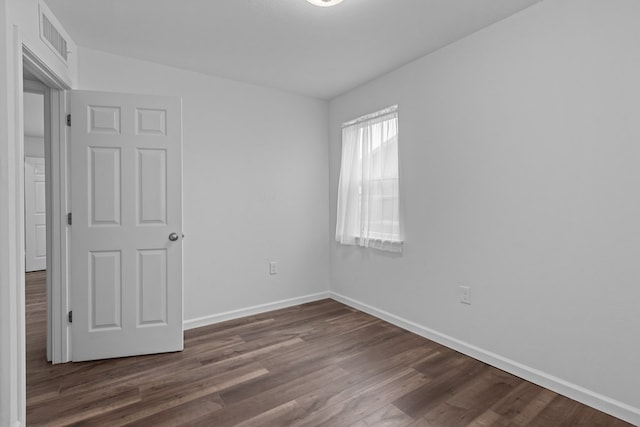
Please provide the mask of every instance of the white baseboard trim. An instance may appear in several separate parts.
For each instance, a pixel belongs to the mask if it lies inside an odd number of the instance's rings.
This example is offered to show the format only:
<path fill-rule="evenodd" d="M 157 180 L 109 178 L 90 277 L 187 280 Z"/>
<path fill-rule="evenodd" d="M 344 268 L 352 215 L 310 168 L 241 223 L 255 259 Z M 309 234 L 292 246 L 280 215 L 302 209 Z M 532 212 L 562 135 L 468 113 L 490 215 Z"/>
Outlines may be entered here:
<path fill-rule="evenodd" d="M 314 294 L 273 302 L 211 315 L 183 321 L 183 329 L 186 330 L 214 324 L 226 321 L 244 317 L 293 306 L 324 299 L 330 298 L 329 292 L 322 292 Z"/>
<path fill-rule="evenodd" d="M 394 325 L 453 349 L 490 365 L 548 389 L 626 421 L 635 425 L 640 425 L 640 409 L 600 394 L 541 371 L 454 338 L 385 311 L 334 292 L 330 292 L 329 297 L 344 304 L 386 321 Z"/>

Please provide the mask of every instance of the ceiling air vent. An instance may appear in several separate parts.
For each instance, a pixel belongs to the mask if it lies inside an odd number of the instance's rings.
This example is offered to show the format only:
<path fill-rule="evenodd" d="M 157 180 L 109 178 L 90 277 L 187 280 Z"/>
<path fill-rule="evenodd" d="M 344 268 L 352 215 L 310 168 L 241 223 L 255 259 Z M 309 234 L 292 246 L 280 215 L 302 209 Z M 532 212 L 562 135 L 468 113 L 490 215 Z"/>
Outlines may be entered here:
<path fill-rule="evenodd" d="M 66 63 L 68 54 L 67 45 L 67 41 L 54 24 L 47 14 L 47 12 L 42 6 L 40 9 L 40 35 L 42 40 Z"/>

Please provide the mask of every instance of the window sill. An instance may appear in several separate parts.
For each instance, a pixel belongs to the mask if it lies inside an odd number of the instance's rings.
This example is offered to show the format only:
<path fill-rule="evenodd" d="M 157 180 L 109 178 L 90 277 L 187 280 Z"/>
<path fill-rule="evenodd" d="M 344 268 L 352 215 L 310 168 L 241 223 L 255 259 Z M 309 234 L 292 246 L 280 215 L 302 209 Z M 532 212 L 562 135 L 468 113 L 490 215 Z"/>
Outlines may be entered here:
<path fill-rule="evenodd" d="M 403 251 L 403 247 L 404 241 L 400 240 L 390 240 L 378 238 L 371 238 L 365 239 L 358 237 L 356 237 L 353 244 L 360 247 L 369 248 L 390 252 L 400 253 Z"/>

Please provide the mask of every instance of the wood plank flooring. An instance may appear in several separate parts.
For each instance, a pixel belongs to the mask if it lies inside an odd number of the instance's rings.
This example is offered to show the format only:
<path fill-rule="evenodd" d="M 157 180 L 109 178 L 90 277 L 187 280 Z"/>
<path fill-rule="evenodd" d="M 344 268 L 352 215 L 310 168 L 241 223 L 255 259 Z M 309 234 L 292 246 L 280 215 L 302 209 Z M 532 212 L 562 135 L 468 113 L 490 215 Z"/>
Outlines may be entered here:
<path fill-rule="evenodd" d="M 624 422 L 334 301 L 325 300 L 192 330 L 185 332 L 184 352 L 51 366 L 46 360 L 44 271 L 27 274 L 27 420 L 29 426 L 244 426 L 356 426 L 429 426 L 629 426 Z"/>

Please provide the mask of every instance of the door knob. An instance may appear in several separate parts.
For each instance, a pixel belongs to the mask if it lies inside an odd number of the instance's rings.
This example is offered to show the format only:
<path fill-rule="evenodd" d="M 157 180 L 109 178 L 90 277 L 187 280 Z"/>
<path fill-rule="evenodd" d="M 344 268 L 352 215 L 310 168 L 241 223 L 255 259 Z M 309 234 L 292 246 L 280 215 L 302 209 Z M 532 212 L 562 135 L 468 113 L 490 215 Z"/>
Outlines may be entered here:
<path fill-rule="evenodd" d="M 168 238 L 169 238 L 170 241 L 177 241 L 179 237 L 177 233 L 174 232 L 170 234 Z"/>

